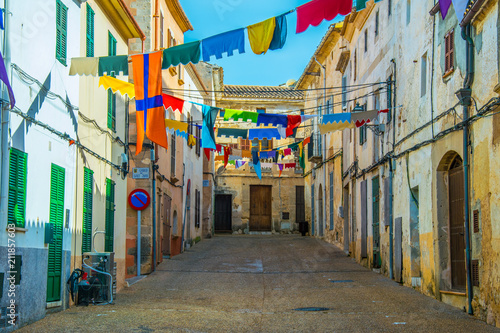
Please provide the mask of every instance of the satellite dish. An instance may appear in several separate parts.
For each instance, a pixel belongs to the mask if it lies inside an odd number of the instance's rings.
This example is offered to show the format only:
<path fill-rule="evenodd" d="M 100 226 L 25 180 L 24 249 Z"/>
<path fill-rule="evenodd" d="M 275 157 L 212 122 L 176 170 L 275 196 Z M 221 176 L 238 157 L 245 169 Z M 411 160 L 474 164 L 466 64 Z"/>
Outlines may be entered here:
<path fill-rule="evenodd" d="M 290 79 L 286 82 L 286 86 L 289 87 L 293 86 L 297 81 L 294 79 Z"/>

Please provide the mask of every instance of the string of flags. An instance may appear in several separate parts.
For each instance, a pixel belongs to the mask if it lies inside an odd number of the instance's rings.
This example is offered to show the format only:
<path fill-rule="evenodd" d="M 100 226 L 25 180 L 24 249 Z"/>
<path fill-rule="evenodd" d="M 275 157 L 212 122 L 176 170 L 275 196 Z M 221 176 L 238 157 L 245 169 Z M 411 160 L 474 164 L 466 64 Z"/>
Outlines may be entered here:
<path fill-rule="evenodd" d="M 134 79 L 134 85 L 112 77 L 117 74 L 128 75 L 128 55 L 87 58 L 72 58 L 70 75 L 100 75 L 99 85 L 136 99 L 137 143 L 136 155 L 142 151 L 142 145 L 145 137 L 163 147 L 168 149 L 167 130 L 186 136 L 185 126 L 164 119 L 164 108 L 176 110 L 182 113 L 185 101 L 181 99 L 162 93 L 162 70 L 179 64 L 198 63 L 202 57 L 208 62 L 213 55 L 219 60 L 224 52 L 230 57 L 236 49 L 240 54 L 245 52 L 244 27 L 197 41 L 176 46 L 156 52 L 131 56 Z M 310 25 L 317 26 L 324 20 L 331 20 L 339 14 L 346 15 L 352 10 L 353 0 L 313 0 L 282 15 L 246 27 L 252 51 L 257 54 L 262 54 L 270 50 L 279 49 L 284 46 L 287 36 L 287 24 L 286 15 L 297 11 L 297 33 L 305 31 Z M 247 133 L 230 133 L 231 129 L 220 130 L 221 135 L 236 135 L 253 139 L 279 139 L 291 136 L 296 128 L 307 119 L 297 115 L 263 114 L 226 109 L 225 120 L 237 117 L 268 126 L 273 125 L 277 127 L 249 129 Z M 201 146 L 206 149 L 216 150 L 214 127 L 220 108 L 194 103 L 201 106 L 202 125 Z M 350 123 L 367 122 L 371 120 L 368 116 L 358 119 L 356 114 L 342 123 Z M 362 7 L 363 1 L 357 0 L 356 5 Z M 187 135 L 188 140 L 192 143 L 195 138 Z M 299 146 L 301 157 L 303 146 Z"/>
<path fill-rule="evenodd" d="M 221 59 L 224 53 L 229 57 L 237 50 L 239 54 L 245 53 L 245 29 L 252 50 L 256 55 L 264 54 L 269 50 L 277 50 L 283 48 L 287 40 L 288 31 L 286 15 L 297 12 L 296 34 L 303 32 L 310 26 L 317 26 L 324 20 L 331 21 L 338 15 L 346 15 L 350 13 L 353 7 L 353 0 L 314 0 L 307 3 L 278 16 L 248 26 L 208 37 L 204 39 L 175 46 L 162 50 L 163 54 L 161 69 L 166 69 L 181 64 L 186 65 L 190 63 L 196 64 L 202 59 L 208 63 L 213 55 L 217 59 Z M 115 74 L 128 75 L 128 55 L 119 55 L 117 56 L 72 58 L 70 69 L 70 75 L 84 75 L 99 76 Z M 367 0 L 355 0 L 355 7 L 357 11 L 361 10 L 366 7 Z"/>

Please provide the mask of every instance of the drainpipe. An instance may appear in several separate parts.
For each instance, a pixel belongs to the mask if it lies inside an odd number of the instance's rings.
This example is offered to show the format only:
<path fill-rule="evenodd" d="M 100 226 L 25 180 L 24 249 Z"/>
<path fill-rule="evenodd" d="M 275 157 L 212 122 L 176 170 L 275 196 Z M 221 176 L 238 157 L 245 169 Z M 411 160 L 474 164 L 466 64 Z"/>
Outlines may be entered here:
<path fill-rule="evenodd" d="M 152 229 L 153 227 L 152 233 L 153 255 L 153 260 L 152 271 L 155 271 L 156 263 L 156 207 L 156 187 L 155 172 L 158 167 L 155 162 L 155 157 L 156 159 L 155 153 L 154 144 L 153 147 L 150 151 L 151 156 L 150 156 L 152 163 L 152 194 L 151 192 L 152 198 Z"/>
<path fill-rule="evenodd" d="M 464 123 L 463 136 L 463 152 L 464 158 L 463 160 L 464 174 L 465 224 L 466 261 L 467 286 L 468 304 L 468 314 L 473 315 L 472 304 L 473 293 L 471 275 L 471 260 L 470 237 L 470 222 L 469 214 L 470 209 L 469 190 L 469 123 L 468 125 L 469 116 L 468 103 L 463 103 L 463 119 Z M 469 22 L 468 26 L 462 27 L 462 37 L 466 42 L 466 77 L 464 81 L 464 89 L 471 89 L 474 78 L 474 45 L 471 37 L 471 26 Z"/>
<path fill-rule="evenodd" d="M 159 12 L 159 0 L 155 0 L 155 13 L 153 17 L 154 17 L 154 50 L 157 51 L 159 43 L 158 42 L 158 30 Z"/>
<path fill-rule="evenodd" d="M 324 183 L 323 190 L 323 203 L 322 201 L 323 206 L 322 209 L 324 210 L 323 219 L 323 230 L 320 231 L 320 234 L 323 234 L 326 224 L 326 218 L 327 214 L 326 209 L 326 193 L 327 177 L 326 168 L 327 166 L 325 162 L 326 158 L 326 137 L 324 134 L 322 138 L 324 145 L 323 143 L 324 152 L 322 152 L 323 158 Z M 315 62 L 323 69 L 324 82 L 323 83 L 324 87 L 323 103 L 323 107 L 326 111 L 326 104 L 327 106 L 326 99 L 327 101 L 326 94 L 327 89 L 326 84 L 326 66 L 325 66 L 318 62 L 317 58 L 315 56 L 314 58 Z"/>
<path fill-rule="evenodd" d="M 1 168 L 0 199 L 0 220 L 7 221 L 7 215 L 8 187 L 9 163 L 8 128 L 9 130 L 9 113 L 8 109 L 10 108 L 9 104 L 4 102 L 0 102 L 1 140 L 1 153 Z M 8 52 L 6 39 L 8 34 L 9 20 L 8 0 L 4 0 L 5 14 L 5 27 L 3 35 L 3 40 L 2 53 L 4 58 L 7 59 Z M 1 83 L 1 95 L 4 100 L 9 100 L 4 83 Z"/>
<path fill-rule="evenodd" d="M 389 203 L 390 207 L 389 208 L 390 213 L 389 222 L 389 268 L 390 278 L 394 280 L 394 257 L 393 234 L 393 226 L 394 222 L 393 203 L 394 200 L 393 195 L 393 181 L 394 183 L 393 164 L 394 160 L 390 157 L 389 176 L 390 181 L 389 188 L 389 194 L 390 198 Z M 396 140 L 395 127 L 395 121 L 396 117 L 395 113 L 396 109 L 396 81 L 397 67 L 395 59 L 391 59 L 393 66 L 393 82 L 394 80 L 393 89 L 393 97 L 392 110 L 390 110 L 392 117 L 392 134 L 393 138 L 392 145 L 392 157 L 394 154 L 395 144 Z"/>

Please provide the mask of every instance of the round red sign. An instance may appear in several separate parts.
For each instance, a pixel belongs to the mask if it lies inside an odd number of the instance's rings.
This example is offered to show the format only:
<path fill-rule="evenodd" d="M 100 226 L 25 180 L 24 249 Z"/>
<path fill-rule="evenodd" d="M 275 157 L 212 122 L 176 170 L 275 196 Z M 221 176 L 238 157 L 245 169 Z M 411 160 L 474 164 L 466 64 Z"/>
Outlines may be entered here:
<path fill-rule="evenodd" d="M 138 210 L 143 210 L 149 206 L 150 202 L 150 197 L 148 192 L 144 190 L 140 189 L 136 189 L 131 192 L 128 199 L 129 204 L 133 209 Z"/>

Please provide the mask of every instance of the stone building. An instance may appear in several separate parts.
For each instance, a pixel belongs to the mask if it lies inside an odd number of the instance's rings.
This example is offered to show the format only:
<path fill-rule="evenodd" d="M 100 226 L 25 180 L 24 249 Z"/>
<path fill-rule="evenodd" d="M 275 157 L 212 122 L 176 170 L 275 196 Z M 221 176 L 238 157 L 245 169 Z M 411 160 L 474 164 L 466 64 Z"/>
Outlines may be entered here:
<path fill-rule="evenodd" d="M 163 256 L 172 256 L 180 253 L 182 249 L 182 232 L 187 184 L 189 180 L 185 177 L 184 160 L 184 150 L 185 140 L 173 134 L 167 134 L 169 146 L 168 150 L 151 144 L 149 140 L 145 140 L 142 152 L 135 157 L 136 127 L 135 104 L 131 103 L 129 113 L 130 123 L 129 127 L 131 150 L 130 168 L 148 168 L 150 176 L 148 179 L 133 179 L 131 174 L 128 179 L 127 193 L 138 188 L 148 191 L 153 200 L 151 205 L 141 213 L 141 273 L 149 273 L 154 270 L 155 266 L 163 260 Z M 178 0 L 123 0 L 128 4 L 131 11 L 147 38 L 144 45 L 139 41 L 129 44 L 131 54 L 156 51 L 184 43 L 184 32 L 193 29 Z M 137 272 L 137 250 L 137 212 L 128 206 L 127 211 L 127 277 L 134 277 Z M 177 92 L 182 91 L 185 81 L 185 70 L 183 64 L 163 71 L 163 88 L 173 90 Z M 182 121 L 184 116 L 180 112 L 169 109 L 166 113 L 166 118 Z M 133 83 L 133 75 L 129 78 Z"/>
<path fill-rule="evenodd" d="M 244 158 L 247 162 L 244 166 L 238 169 L 228 164 L 225 169 L 222 160 L 216 160 L 215 167 L 215 196 L 214 205 L 215 217 L 214 224 L 215 232 L 232 232 L 241 233 L 264 232 L 277 232 L 287 233 L 299 230 L 297 222 L 305 220 L 304 209 L 304 191 L 303 170 L 299 167 L 292 169 L 284 169 L 280 178 L 277 164 L 272 164 L 273 160 L 261 159 L 261 163 L 266 163 L 262 169 L 262 181 L 257 177 L 249 158 Z M 222 93 L 216 93 L 216 106 L 222 108 L 279 114 L 300 114 L 304 104 L 302 92 L 286 87 L 223 85 L 223 69 L 219 69 L 214 75 L 215 90 Z M 256 150 L 270 150 L 285 146 L 299 139 L 297 134 L 297 138 L 290 137 L 282 140 L 270 139 L 255 139 L 251 141 L 238 137 L 218 137 L 217 142 L 237 149 Z M 216 124 L 216 128 L 237 128 L 242 129 L 253 128 L 257 125 L 240 121 L 224 121 L 220 116 Z M 296 161 L 295 156 L 287 156 L 285 161 L 292 163 Z"/>
<path fill-rule="evenodd" d="M 332 47 L 320 46 L 315 55 L 323 65 L 321 50 L 332 50 L 330 58 L 336 62 L 335 71 L 329 71 L 332 87 L 342 81 L 342 109 L 347 112 L 388 109 L 388 113 L 379 114 L 375 122 L 361 127 L 342 131 L 342 169 L 333 171 L 342 179 L 342 210 L 345 224 L 344 249 L 362 265 L 376 269 L 405 285 L 447 303 L 466 310 L 491 324 L 499 326 L 499 270 L 494 263 L 498 262 L 498 188 L 497 148 L 499 92 L 499 7 L 496 1 L 469 1 L 465 13 L 456 13 L 453 4 L 443 20 L 439 5 L 433 1 L 402 1 L 369 1 L 365 9 L 353 12 L 345 17 L 339 38 Z M 319 72 L 320 68 L 311 62 L 305 72 Z M 304 74 L 299 83 L 307 82 Z M 323 40 L 333 33 L 331 28 Z M 323 152 L 333 147 L 329 143 Z"/>

